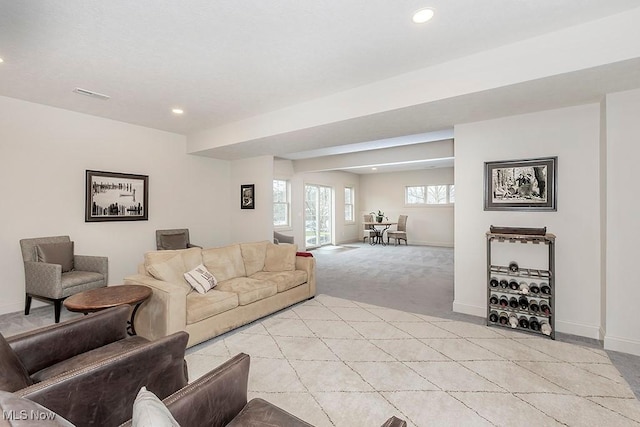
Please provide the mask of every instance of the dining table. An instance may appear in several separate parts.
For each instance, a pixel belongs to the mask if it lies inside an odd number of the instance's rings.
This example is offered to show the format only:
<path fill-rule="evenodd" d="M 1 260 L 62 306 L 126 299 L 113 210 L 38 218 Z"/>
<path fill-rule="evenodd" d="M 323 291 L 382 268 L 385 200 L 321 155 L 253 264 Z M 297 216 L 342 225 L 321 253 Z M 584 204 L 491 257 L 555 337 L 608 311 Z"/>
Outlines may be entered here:
<path fill-rule="evenodd" d="M 370 222 L 363 222 L 363 226 L 371 226 L 375 233 L 375 238 L 370 240 L 369 244 L 374 245 L 380 244 L 386 247 L 386 243 L 384 241 L 384 233 L 393 225 L 397 225 L 397 222 L 393 222 L 383 221 L 381 222 L 374 221 Z"/>

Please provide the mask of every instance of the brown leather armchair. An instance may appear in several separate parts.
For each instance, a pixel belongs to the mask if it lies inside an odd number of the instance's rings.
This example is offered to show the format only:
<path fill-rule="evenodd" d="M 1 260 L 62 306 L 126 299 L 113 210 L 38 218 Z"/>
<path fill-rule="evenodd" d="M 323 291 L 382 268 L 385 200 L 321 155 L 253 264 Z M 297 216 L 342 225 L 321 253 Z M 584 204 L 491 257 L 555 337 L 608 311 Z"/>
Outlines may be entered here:
<path fill-rule="evenodd" d="M 227 426 L 231 427 L 250 426 L 259 427 L 263 426 L 294 427 L 314 427 L 284 410 L 260 398 L 255 398 L 247 402 L 247 391 L 250 357 L 246 354 L 240 353 L 195 381 L 163 400 L 163 402 L 181 427 L 220 427 Z M 406 427 L 406 422 L 392 416 L 382 427 Z M 132 426 L 132 421 L 130 420 L 122 426 Z"/>
<path fill-rule="evenodd" d="M 144 386 L 158 396 L 165 397 L 187 384 L 186 367 L 184 357 L 188 336 L 186 332 L 179 332 L 152 342 L 137 336 L 129 337 L 126 333 L 126 323 L 129 317 L 130 306 L 120 306 L 83 317 L 7 338 L 0 350 L 0 363 L 3 373 L 12 372 L 15 376 L 22 372 L 26 374 L 23 385 L 19 386 L 3 384 L 4 390 L 14 392 L 14 396 L 26 398 L 42 405 L 58 414 L 77 426 L 89 425 L 116 426 L 130 418 L 134 400 L 140 388 Z"/>

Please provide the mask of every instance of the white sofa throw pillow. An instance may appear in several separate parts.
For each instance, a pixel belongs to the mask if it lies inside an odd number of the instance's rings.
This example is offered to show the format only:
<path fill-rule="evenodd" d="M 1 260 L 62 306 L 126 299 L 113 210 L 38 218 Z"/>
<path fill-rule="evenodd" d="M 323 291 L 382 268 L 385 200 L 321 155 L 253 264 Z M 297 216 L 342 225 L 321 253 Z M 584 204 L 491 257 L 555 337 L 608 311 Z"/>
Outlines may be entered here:
<path fill-rule="evenodd" d="M 203 264 L 201 264 L 194 269 L 184 273 L 184 277 L 191 286 L 200 294 L 204 294 L 217 285 L 217 281 L 215 277 L 209 272 Z"/>
<path fill-rule="evenodd" d="M 164 404 L 155 394 L 148 390 L 143 386 L 139 392 L 133 404 L 132 427 L 180 427 L 178 423 Z"/>

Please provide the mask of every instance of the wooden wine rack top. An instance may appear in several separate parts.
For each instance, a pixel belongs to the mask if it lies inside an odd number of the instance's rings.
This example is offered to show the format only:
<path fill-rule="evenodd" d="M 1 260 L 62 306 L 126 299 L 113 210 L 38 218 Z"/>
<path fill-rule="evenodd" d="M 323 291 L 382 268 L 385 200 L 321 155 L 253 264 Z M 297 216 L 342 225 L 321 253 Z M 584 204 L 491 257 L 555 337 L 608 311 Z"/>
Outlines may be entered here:
<path fill-rule="evenodd" d="M 555 241 L 556 236 L 551 233 L 547 233 L 543 235 L 534 235 L 516 234 L 496 233 L 486 232 L 487 240 L 496 240 L 500 242 L 519 242 L 526 243 L 530 242 L 536 244 L 541 243 L 548 244 Z"/>

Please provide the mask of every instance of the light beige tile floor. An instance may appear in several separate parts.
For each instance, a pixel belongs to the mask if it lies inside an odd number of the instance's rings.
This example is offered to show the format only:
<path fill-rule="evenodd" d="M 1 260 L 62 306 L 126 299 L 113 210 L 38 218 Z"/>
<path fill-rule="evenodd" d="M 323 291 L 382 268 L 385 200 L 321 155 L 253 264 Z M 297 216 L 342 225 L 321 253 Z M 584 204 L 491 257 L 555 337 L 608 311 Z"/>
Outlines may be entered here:
<path fill-rule="evenodd" d="M 239 352 L 250 354 L 249 398 L 262 397 L 318 427 L 340 427 L 379 426 L 392 415 L 405 419 L 410 427 L 435 426 L 640 426 L 640 403 L 604 351 L 512 331 L 394 310 L 323 295 L 189 349 L 187 356 L 190 378 L 194 380 Z"/>

